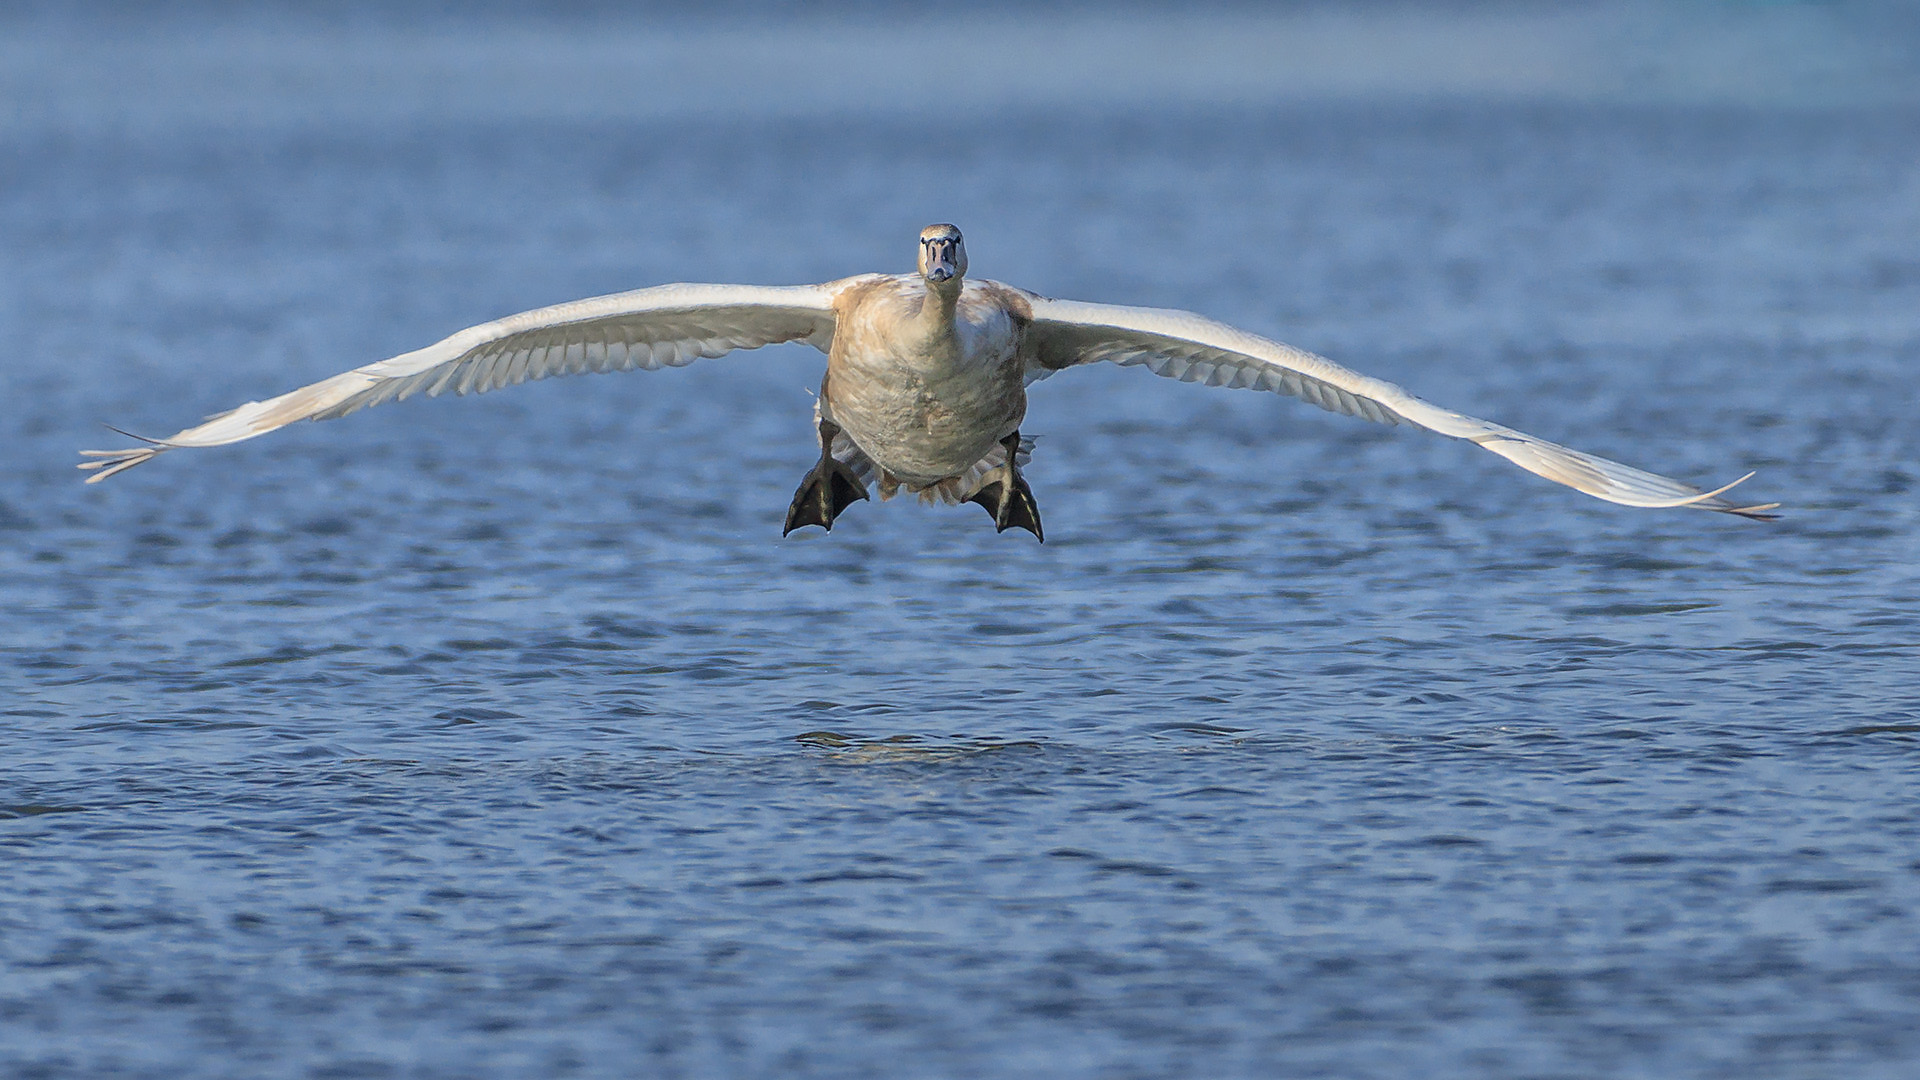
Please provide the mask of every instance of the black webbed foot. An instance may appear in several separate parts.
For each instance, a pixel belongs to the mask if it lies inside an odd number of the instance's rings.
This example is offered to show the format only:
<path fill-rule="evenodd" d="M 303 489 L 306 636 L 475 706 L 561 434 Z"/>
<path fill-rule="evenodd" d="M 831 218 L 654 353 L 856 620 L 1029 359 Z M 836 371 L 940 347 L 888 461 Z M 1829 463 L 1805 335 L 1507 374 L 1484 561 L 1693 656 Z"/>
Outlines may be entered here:
<path fill-rule="evenodd" d="M 1002 442 L 1007 452 L 1006 463 L 986 474 L 981 485 L 966 501 L 981 505 L 994 519 L 997 533 L 1011 528 L 1022 528 L 1033 533 L 1040 542 L 1045 542 L 1037 504 L 1016 463 L 1015 456 L 1019 448 L 1020 437 L 1017 431 Z"/>
<path fill-rule="evenodd" d="M 854 502 L 870 498 L 865 485 L 849 467 L 824 453 L 822 458 L 802 481 L 790 506 L 783 530 L 783 536 L 806 525 L 818 525 L 830 531 L 834 520 Z"/>

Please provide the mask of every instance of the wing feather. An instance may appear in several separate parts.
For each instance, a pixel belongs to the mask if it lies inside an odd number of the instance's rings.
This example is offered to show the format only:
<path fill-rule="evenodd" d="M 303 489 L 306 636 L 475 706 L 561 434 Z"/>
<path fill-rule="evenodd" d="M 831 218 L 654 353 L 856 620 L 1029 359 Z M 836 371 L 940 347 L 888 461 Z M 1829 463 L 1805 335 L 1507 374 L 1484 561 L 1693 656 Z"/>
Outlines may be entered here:
<path fill-rule="evenodd" d="M 250 402 L 145 446 L 109 451 L 83 451 L 82 469 L 97 470 L 86 482 L 98 482 L 173 448 L 217 446 L 253 438 L 300 420 L 336 418 L 390 400 L 403 400 L 416 394 L 477 393 L 548 376 L 686 365 L 694 360 L 782 342 L 807 342 L 824 352 L 830 347 L 835 325 L 834 302 L 842 290 L 865 277 L 807 286 L 667 285 L 536 309 L 466 329 L 430 346 L 354 369 L 264 401 Z"/>
<path fill-rule="evenodd" d="M 1103 361 L 1145 368 L 1161 376 L 1203 384 L 1263 389 L 1297 397 L 1323 409 L 1389 425 L 1403 421 L 1448 436 L 1471 441 L 1533 473 L 1604 500 L 1636 507 L 1694 507 L 1767 520 L 1778 504 L 1738 505 L 1719 496 L 1746 477 L 1713 491 L 1555 444 L 1528 434 L 1436 406 L 1387 381 L 1365 376 L 1318 356 L 1188 312 L 1061 301 L 1023 293 L 1031 309 L 1029 384 L 1067 367 Z"/>

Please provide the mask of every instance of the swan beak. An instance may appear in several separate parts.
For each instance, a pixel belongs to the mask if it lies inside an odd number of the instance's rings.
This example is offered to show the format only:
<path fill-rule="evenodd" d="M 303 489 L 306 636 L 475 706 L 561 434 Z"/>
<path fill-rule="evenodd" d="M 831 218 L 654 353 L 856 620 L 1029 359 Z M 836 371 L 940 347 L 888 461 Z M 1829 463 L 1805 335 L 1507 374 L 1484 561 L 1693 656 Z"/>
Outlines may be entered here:
<path fill-rule="evenodd" d="M 928 280 L 937 283 L 943 283 L 955 277 L 959 272 L 956 256 L 957 245 L 954 241 L 942 239 L 930 242 L 927 247 L 927 263 L 925 275 Z"/>

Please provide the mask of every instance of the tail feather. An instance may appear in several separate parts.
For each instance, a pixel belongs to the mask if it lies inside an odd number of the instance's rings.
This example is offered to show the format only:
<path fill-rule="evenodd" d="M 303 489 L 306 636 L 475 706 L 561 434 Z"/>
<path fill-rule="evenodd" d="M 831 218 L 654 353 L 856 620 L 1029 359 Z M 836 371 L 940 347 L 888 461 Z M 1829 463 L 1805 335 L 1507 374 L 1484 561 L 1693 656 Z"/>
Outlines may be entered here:
<path fill-rule="evenodd" d="M 919 496 L 923 502 L 957 505 L 967 502 L 977 490 L 983 477 L 1004 463 L 1005 450 L 997 444 L 965 472 L 924 486 L 907 483 L 881 469 L 843 431 L 836 436 L 831 450 L 832 456 L 853 471 L 864 483 L 878 488 L 881 500 L 891 499 L 902 489 Z M 1029 462 L 1034 444 L 1033 439 L 1023 436 L 1015 464 L 1023 466 Z"/>

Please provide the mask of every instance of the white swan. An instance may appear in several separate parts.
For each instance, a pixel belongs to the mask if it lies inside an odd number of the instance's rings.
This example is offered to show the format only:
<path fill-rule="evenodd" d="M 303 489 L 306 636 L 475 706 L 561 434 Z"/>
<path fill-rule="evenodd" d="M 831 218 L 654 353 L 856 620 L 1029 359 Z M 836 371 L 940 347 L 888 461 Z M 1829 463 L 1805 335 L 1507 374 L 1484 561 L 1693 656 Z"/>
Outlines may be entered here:
<path fill-rule="evenodd" d="M 919 274 L 858 276 L 824 284 L 786 287 L 674 284 L 555 305 L 472 327 L 425 348 L 349 371 L 265 401 L 247 403 L 167 438 L 129 449 L 83 452 L 95 483 L 174 448 L 218 446 L 259 436 L 299 420 L 332 418 L 417 393 L 478 392 L 554 375 L 671 366 L 779 342 L 804 341 L 829 355 L 815 411 L 822 454 L 789 506 L 785 532 L 811 523 L 827 527 L 876 480 L 885 499 L 903 487 L 930 499 L 981 503 L 1001 530 L 1017 526 L 1042 536 L 1039 513 L 1019 467 L 1028 454 L 1018 431 L 1027 407 L 1026 386 L 1065 368 L 1099 361 L 1138 366 L 1184 381 L 1287 393 L 1329 410 L 1388 424 L 1401 421 L 1475 443 L 1538 475 L 1608 501 L 1636 507 L 1695 507 L 1766 520 L 1778 503 L 1738 506 L 1719 497 L 1747 476 L 1710 492 L 1430 404 L 1392 383 L 1360 375 L 1331 361 L 1190 313 L 1055 300 L 991 281 L 967 281 L 962 234 L 952 225 L 934 225 L 920 234 Z"/>

